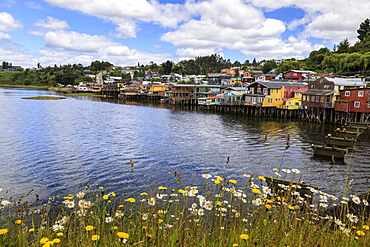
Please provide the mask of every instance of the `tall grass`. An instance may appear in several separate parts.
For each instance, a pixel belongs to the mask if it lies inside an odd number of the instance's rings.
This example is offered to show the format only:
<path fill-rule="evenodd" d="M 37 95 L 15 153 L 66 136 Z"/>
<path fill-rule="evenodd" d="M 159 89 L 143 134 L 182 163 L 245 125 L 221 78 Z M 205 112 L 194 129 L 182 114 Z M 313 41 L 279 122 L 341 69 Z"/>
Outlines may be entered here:
<path fill-rule="evenodd" d="M 74 195 L 57 196 L 49 199 L 47 203 L 40 205 L 38 199 L 32 204 L 23 200 L 5 199 L 6 194 L 3 195 L 1 206 L 0 246 L 90 246 L 227 246 L 366 246 L 370 241 L 369 224 L 367 220 L 367 201 L 353 195 L 340 201 L 337 197 L 311 188 L 312 195 L 303 195 L 298 192 L 299 186 L 279 184 L 275 192 L 268 187 L 264 176 L 245 175 L 245 181 L 239 181 L 209 174 L 198 175 L 203 179 L 202 186 L 196 187 L 182 184 L 181 175 L 176 171 L 174 175 L 178 182 L 174 188 L 169 188 L 164 185 L 129 198 L 125 197 L 98 185 L 87 186 Z M 276 169 L 278 173 L 285 173 L 286 177 L 297 175 L 299 170 Z M 340 212 L 324 211 L 334 204 L 341 205 Z M 355 215 L 351 210 L 350 203 L 363 206 Z"/>

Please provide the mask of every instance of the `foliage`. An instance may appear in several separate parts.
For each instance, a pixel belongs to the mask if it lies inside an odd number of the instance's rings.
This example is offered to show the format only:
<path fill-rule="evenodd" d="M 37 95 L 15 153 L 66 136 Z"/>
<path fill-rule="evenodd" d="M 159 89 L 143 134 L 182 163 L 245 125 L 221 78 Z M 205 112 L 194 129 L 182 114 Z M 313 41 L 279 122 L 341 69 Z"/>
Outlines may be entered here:
<path fill-rule="evenodd" d="M 262 68 L 263 73 L 266 74 L 270 72 L 272 70 L 278 67 L 277 66 L 277 65 L 275 61 L 273 60 L 269 60 L 271 61 L 267 61 Z"/>
<path fill-rule="evenodd" d="M 350 198 L 343 198 L 341 204 L 341 214 L 328 216 L 326 208 L 339 199 L 334 196 L 312 188 L 303 195 L 299 187 L 293 184 L 294 178 L 298 179 L 300 171 L 296 169 L 291 170 L 275 168 L 276 176 L 290 177 L 291 184 L 277 184 L 277 188 L 267 186 L 265 177 L 246 174 L 244 182 L 209 174 L 203 174 L 203 185 L 199 187 L 183 186 L 179 172 L 174 172 L 174 178 L 177 184 L 173 189 L 161 186 L 135 196 L 127 197 L 121 196 L 99 185 L 87 186 L 75 194 L 53 197 L 43 204 L 23 202 L 21 197 L 18 201 L 1 198 L 0 217 L 0 245 L 20 247 L 49 246 L 71 247 L 104 246 L 200 246 L 300 246 L 304 247 L 317 246 L 365 246 L 370 241 L 369 222 L 365 221 L 365 209 L 362 214 L 353 214 L 347 204 L 354 203 L 364 208 L 368 207 L 368 203 L 353 194 Z M 307 193 L 321 199 L 314 203 Z M 134 172 L 134 162 L 130 161 L 131 172 Z"/>
<path fill-rule="evenodd" d="M 367 19 L 363 21 L 360 25 L 359 29 L 357 31 L 358 35 L 357 37 L 360 41 L 364 41 L 363 40 L 369 32 L 370 30 L 370 21 L 368 17 Z"/>

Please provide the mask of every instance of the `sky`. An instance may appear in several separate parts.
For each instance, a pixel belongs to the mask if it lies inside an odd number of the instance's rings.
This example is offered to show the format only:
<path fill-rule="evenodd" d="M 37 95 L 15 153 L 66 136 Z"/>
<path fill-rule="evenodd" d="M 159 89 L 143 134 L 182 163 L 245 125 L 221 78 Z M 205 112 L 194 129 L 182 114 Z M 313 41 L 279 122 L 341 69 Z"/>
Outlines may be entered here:
<path fill-rule="evenodd" d="M 0 0 L 0 62 L 5 61 L 26 68 L 36 67 L 39 62 L 43 67 L 56 65 L 75 64 L 90 65 L 92 61 L 107 61 L 118 66 L 124 66 L 155 63 L 159 64 L 168 60 L 176 63 L 182 60 L 214 54 L 218 54 L 232 62 L 237 61 L 242 62 L 246 61 L 294 58 L 301 59 L 307 57 L 311 51 L 326 47 L 332 50 L 334 45 L 347 38 L 353 45 L 357 40 L 357 31 L 361 22 L 370 17 L 370 0 L 156 0 Z"/>

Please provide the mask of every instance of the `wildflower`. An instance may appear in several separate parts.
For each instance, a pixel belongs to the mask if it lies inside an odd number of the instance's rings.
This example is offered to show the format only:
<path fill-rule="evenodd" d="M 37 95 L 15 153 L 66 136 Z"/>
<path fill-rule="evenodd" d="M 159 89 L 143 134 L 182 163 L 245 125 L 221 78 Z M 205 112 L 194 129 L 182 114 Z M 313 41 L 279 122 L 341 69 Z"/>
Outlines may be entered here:
<path fill-rule="evenodd" d="M 353 202 L 357 204 L 360 204 L 361 202 L 360 198 L 356 196 L 353 196 L 352 199 Z"/>
<path fill-rule="evenodd" d="M 221 176 L 216 176 L 217 180 L 222 181 L 224 181 L 224 178 L 220 177 Z"/>
<path fill-rule="evenodd" d="M 290 205 L 286 206 L 291 210 L 294 210 L 296 208 L 294 206 Z"/>
<path fill-rule="evenodd" d="M 364 225 L 363 224 L 362 229 L 367 230 L 369 230 L 370 228 L 368 225 Z"/>
<path fill-rule="evenodd" d="M 241 240 L 245 240 L 249 239 L 249 235 L 247 234 L 241 234 L 240 237 Z"/>
<path fill-rule="evenodd" d="M 367 200 L 365 199 L 362 200 L 362 201 L 365 206 L 369 206 L 369 204 Z"/>
<path fill-rule="evenodd" d="M 291 170 L 287 169 L 282 169 L 282 171 L 287 173 L 291 173 Z"/>
<path fill-rule="evenodd" d="M 261 199 L 262 198 L 257 198 L 251 202 L 256 206 L 259 206 L 263 203 Z"/>
<path fill-rule="evenodd" d="M 263 176 L 259 176 L 257 177 L 261 180 L 265 180 L 267 179 Z"/>
<path fill-rule="evenodd" d="M 156 202 L 155 198 L 151 197 L 152 198 L 148 199 L 148 203 L 150 206 L 154 206 Z"/>
<path fill-rule="evenodd" d="M 236 184 L 238 182 L 236 180 L 230 179 L 229 182 L 233 184 Z"/>
<path fill-rule="evenodd" d="M 115 213 L 115 216 L 119 218 L 124 216 L 124 214 L 122 212 L 118 211 Z"/>
<path fill-rule="evenodd" d="M 213 206 L 211 201 L 207 201 L 204 206 L 205 209 L 208 210 L 212 210 Z"/>
<path fill-rule="evenodd" d="M 258 194 L 262 194 L 261 190 L 255 188 L 251 190 L 253 193 Z"/>
<path fill-rule="evenodd" d="M 198 210 L 198 214 L 199 216 L 203 216 L 204 214 L 204 208 L 203 210 L 202 208 Z"/>
<path fill-rule="evenodd" d="M 164 221 L 162 219 L 158 219 L 158 223 L 162 223 Z"/>
<path fill-rule="evenodd" d="M 350 222 L 357 223 L 358 221 L 358 220 L 357 216 L 356 216 L 352 214 L 347 214 L 347 218 L 348 218 Z"/>
<path fill-rule="evenodd" d="M 74 208 L 75 204 L 74 201 L 68 201 L 66 204 L 67 207 L 70 208 Z"/>
<path fill-rule="evenodd" d="M 266 209 L 270 210 L 272 207 L 270 204 L 265 204 Z"/>
<path fill-rule="evenodd" d="M 161 186 L 159 186 L 158 189 L 161 190 L 167 190 L 167 187 Z"/>
<path fill-rule="evenodd" d="M 60 239 L 56 238 L 51 241 L 55 243 L 60 243 L 62 241 Z"/>
<path fill-rule="evenodd" d="M 47 238 L 41 238 L 40 240 L 40 244 L 45 244 L 50 240 Z"/>
<path fill-rule="evenodd" d="M 105 220 L 106 223 L 111 223 L 113 220 L 113 218 L 111 217 L 106 217 Z"/>
<path fill-rule="evenodd" d="M 337 219 L 336 218 L 334 222 L 336 222 L 334 223 L 340 226 L 344 225 L 343 224 L 341 220 Z"/>
<path fill-rule="evenodd" d="M 59 237 L 64 235 L 63 232 L 58 232 L 56 235 Z"/>
<path fill-rule="evenodd" d="M 361 230 L 357 230 L 359 231 L 356 231 L 356 234 L 360 236 L 364 236 L 365 234 L 365 232 Z"/>
<path fill-rule="evenodd" d="M 88 231 L 90 231 L 94 229 L 94 227 L 93 226 L 89 225 L 84 228 Z"/>
<path fill-rule="evenodd" d="M 8 232 L 8 230 L 6 229 L 0 229 L 0 235 L 2 235 Z"/>
<path fill-rule="evenodd" d="M 281 177 L 283 175 L 279 174 L 281 173 L 275 172 L 275 174 L 277 177 Z"/>
<path fill-rule="evenodd" d="M 207 179 L 212 177 L 212 175 L 208 174 L 203 174 L 202 177 Z"/>
<path fill-rule="evenodd" d="M 56 225 L 53 225 L 53 230 L 56 231 L 63 230 L 64 229 L 63 225 L 58 224 L 54 224 Z"/>
<path fill-rule="evenodd" d="M 300 170 L 296 169 L 292 169 L 292 172 L 298 174 L 300 173 Z"/>
<path fill-rule="evenodd" d="M 215 180 L 214 181 L 215 184 L 220 184 L 221 182 L 221 181 L 217 179 Z"/>
<path fill-rule="evenodd" d="M 129 237 L 129 234 L 124 232 L 117 232 L 117 236 L 121 239 L 119 240 L 122 241 L 123 243 L 127 243 L 126 242 Z"/>
<path fill-rule="evenodd" d="M 125 200 L 131 203 L 133 203 L 137 201 L 133 198 L 129 198 Z"/>
<path fill-rule="evenodd" d="M 22 220 L 17 220 L 16 219 L 15 224 L 19 224 L 18 225 L 22 223 Z"/>
<path fill-rule="evenodd" d="M 91 239 L 92 241 L 96 241 L 100 239 L 100 236 L 98 235 L 92 235 Z"/>
<path fill-rule="evenodd" d="M 32 232 L 36 231 L 35 230 L 34 228 L 31 228 L 27 231 Z"/>
<path fill-rule="evenodd" d="M 141 195 L 148 195 L 148 193 L 144 192 L 142 193 L 139 194 Z"/>
<path fill-rule="evenodd" d="M 262 189 L 263 193 L 266 194 L 271 194 L 271 189 L 269 187 L 265 186 L 263 186 Z"/>
<path fill-rule="evenodd" d="M 5 206 L 10 204 L 10 201 L 6 200 L 2 200 L 1 203 L 2 206 Z"/>
<path fill-rule="evenodd" d="M 80 198 L 80 199 L 84 197 L 85 193 L 84 192 L 81 192 L 77 193 L 76 197 Z"/>
<path fill-rule="evenodd" d="M 148 218 L 148 214 L 144 213 L 142 216 L 143 221 L 144 220 L 147 220 Z"/>
<path fill-rule="evenodd" d="M 236 243 L 235 243 L 231 246 L 234 247 L 240 246 Z"/>
<path fill-rule="evenodd" d="M 319 207 L 324 207 L 324 208 L 328 207 L 328 204 L 322 203 L 318 204 L 321 206 Z"/>
<path fill-rule="evenodd" d="M 244 174 L 244 176 L 250 178 L 248 177 L 252 177 L 248 174 Z"/>

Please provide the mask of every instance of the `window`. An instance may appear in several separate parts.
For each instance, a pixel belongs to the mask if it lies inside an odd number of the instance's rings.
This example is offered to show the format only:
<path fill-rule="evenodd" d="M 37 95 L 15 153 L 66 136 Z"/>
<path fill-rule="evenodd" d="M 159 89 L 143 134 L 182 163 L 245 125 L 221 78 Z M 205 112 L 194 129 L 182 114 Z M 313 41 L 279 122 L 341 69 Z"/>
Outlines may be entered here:
<path fill-rule="evenodd" d="M 310 96 L 307 96 L 307 102 L 311 101 L 310 100 Z"/>
<path fill-rule="evenodd" d="M 320 102 L 320 96 L 316 96 L 316 102 Z"/>
<path fill-rule="evenodd" d="M 302 100 L 305 101 L 306 101 L 306 95 L 303 95 Z"/>
<path fill-rule="evenodd" d="M 291 105 L 291 102 L 289 100 L 288 105 Z"/>
<path fill-rule="evenodd" d="M 370 102 L 367 103 L 367 108 L 370 108 Z"/>
<path fill-rule="evenodd" d="M 359 101 L 355 101 L 354 103 L 354 107 L 357 108 L 361 107 L 360 106 L 360 102 Z"/>
<path fill-rule="evenodd" d="M 276 98 L 276 101 L 280 101 L 280 98 Z"/>
<path fill-rule="evenodd" d="M 345 96 L 350 96 L 350 91 L 345 91 Z"/>
<path fill-rule="evenodd" d="M 311 96 L 311 102 L 315 102 L 315 96 Z"/>
<path fill-rule="evenodd" d="M 280 92 L 278 91 L 280 90 L 276 89 L 276 93 Z"/>
<path fill-rule="evenodd" d="M 358 91 L 358 97 L 363 97 L 364 95 L 364 91 Z"/>
<path fill-rule="evenodd" d="M 272 99 L 270 97 L 268 100 L 268 103 L 272 103 Z"/>

